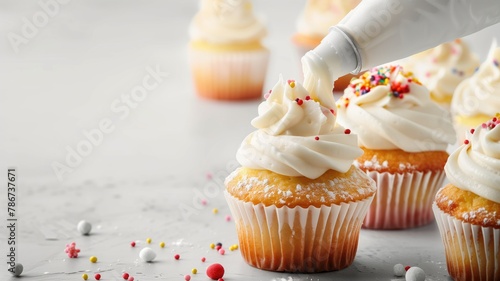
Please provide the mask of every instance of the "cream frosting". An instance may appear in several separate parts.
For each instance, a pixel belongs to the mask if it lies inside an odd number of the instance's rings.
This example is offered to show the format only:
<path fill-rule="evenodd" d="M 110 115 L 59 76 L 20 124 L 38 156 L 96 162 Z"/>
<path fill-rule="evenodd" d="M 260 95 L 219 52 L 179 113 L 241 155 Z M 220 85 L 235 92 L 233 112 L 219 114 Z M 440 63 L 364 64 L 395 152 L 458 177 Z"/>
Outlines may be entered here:
<path fill-rule="evenodd" d="M 445 166 L 445 171 L 450 183 L 463 190 L 467 190 L 487 199 L 500 204 L 500 122 L 496 116 L 490 121 L 479 126 L 472 132 L 468 132 L 466 144 L 462 145 L 450 155 Z"/>
<path fill-rule="evenodd" d="M 254 15 L 251 1 L 247 0 L 202 0 L 199 12 L 193 17 L 189 30 L 191 39 L 195 41 L 198 40 L 218 44 L 233 44 L 231 43 L 242 44 L 252 42 L 257 42 L 267 35 L 267 31 L 265 25 Z"/>
<path fill-rule="evenodd" d="M 453 114 L 470 117 L 480 115 L 493 116 L 499 111 L 500 105 L 500 70 L 499 66 L 500 58 L 500 49 L 497 45 L 496 40 L 494 40 L 486 60 L 482 63 L 477 71 L 472 76 L 460 83 L 455 92 L 452 101 L 451 109 Z"/>
<path fill-rule="evenodd" d="M 326 36 L 330 27 L 336 24 L 348 13 L 358 5 L 361 0 L 308 0 L 304 8 L 297 21 L 297 29 L 298 33 L 321 37 Z"/>
<path fill-rule="evenodd" d="M 333 95 L 330 90 L 325 95 L 312 95 L 300 84 L 291 80 L 285 81 L 280 77 L 278 82 L 260 105 L 258 109 L 259 116 L 252 120 L 252 125 L 258 129 L 247 136 L 242 143 L 236 155 L 238 161 L 242 166 L 254 169 L 266 169 L 286 176 L 303 176 L 314 179 L 331 169 L 341 172 L 347 172 L 356 158 L 362 155 L 362 150 L 358 147 L 356 135 L 348 134 L 341 126 L 336 126 L 335 105 Z"/>
<path fill-rule="evenodd" d="M 414 72 L 416 77 L 430 90 L 432 99 L 444 103 L 450 103 L 454 92 L 459 83 L 468 77 L 472 76 L 474 72 L 480 63 L 476 55 L 470 51 L 467 45 L 463 40 L 458 39 L 451 42 L 444 43 L 436 47 L 410 57 L 408 64 L 410 69 Z"/>
<path fill-rule="evenodd" d="M 455 143 L 455 133 L 453 129 L 449 113 L 440 107 L 430 99 L 429 91 L 416 79 L 406 72 L 399 66 L 382 66 L 367 72 L 359 78 L 352 81 L 349 87 L 345 89 L 343 97 L 337 102 L 338 110 L 338 123 L 358 134 L 360 145 L 369 149 L 380 150 L 399 149 L 409 152 L 436 151 L 446 151 L 448 144 Z"/>

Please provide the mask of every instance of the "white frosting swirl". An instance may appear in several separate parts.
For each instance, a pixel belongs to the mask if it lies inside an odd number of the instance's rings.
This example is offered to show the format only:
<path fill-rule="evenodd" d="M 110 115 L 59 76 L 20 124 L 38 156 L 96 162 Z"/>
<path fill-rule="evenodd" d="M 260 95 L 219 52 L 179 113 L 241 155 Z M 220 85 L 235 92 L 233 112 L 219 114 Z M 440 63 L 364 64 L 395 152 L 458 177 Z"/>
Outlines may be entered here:
<path fill-rule="evenodd" d="M 461 146 L 450 155 L 445 166 L 445 171 L 448 178 L 451 183 L 461 189 L 467 190 L 487 199 L 500 204 L 500 122 L 494 122 L 490 121 L 489 123 L 496 123 L 496 126 L 492 129 L 488 126 L 484 127 L 478 126 L 472 134 L 469 131 L 468 136 L 469 143 Z"/>
<path fill-rule="evenodd" d="M 401 67 L 385 67 L 374 68 L 371 72 L 367 72 L 358 79 L 352 81 L 350 86 L 346 89 L 342 98 L 337 102 L 338 110 L 338 123 L 358 134 L 360 145 L 369 149 L 381 150 L 400 149 L 409 152 L 436 151 L 446 151 L 448 144 L 455 143 L 455 135 L 449 114 L 430 99 L 429 91 L 412 77 L 403 72 Z M 403 95 L 402 99 L 398 95 Z"/>
<path fill-rule="evenodd" d="M 493 116 L 499 111 L 500 105 L 500 70 L 499 66 L 500 60 L 500 49 L 497 45 L 495 40 L 492 44 L 487 59 L 481 65 L 474 75 L 460 83 L 455 92 L 452 101 L 451 109 L 453 114 L 470 117 L 480 115 Z"/>
<path fill-rule="evenodd" d="M 330 101 L 325 103 L 333 106 L 328 107 L 311 95 L 298 83 L 291 81 L 285 82 L 281 77 L 279 82 L 275 85 L 266 101 L 262 102 L 258 107 L 259 116 L 252 120 L 252 125 L 258 130 L 247 136 L 241 145 L 236 155 L 237 159 L 242 166 L 254 169 L 266 169 L 286 176 L 303 176 L 313 179 L 318 177 L 328 170 L 332 169 L 341 172 L 347 172 L 356 158 L 362 155 L 362 151 L 357 144 L 357 136 L 344 133 L 343 127 L 335 126 L 334 101 L 333 94 L 329 91 Z"/>
<path fill-rule="evenodd" d="M 358 5 L 361 0 L 308 0 L 297 22 L 297 29 L 298 33 L 321 37 L 326 36 L 330 27 L 336 24 L 348 13 Z"/>
<path fill-rule="evenodd" d="M 432 99 L 442 103 L 450 103 L 453 94 L 458 84 L 466 78 L 471 76 L 479 65 L 479 59 L 469 49 L 466 43 L 458 39 L 451 42 L 444 43 L 436 47 L 411 57 L 409 62 L 410 68 L 424 85 L 430 90 Z"/>
<path fill-rule="evenodd" d="M 197 40 L 219 44 L 229 44 L 234 43 L 241 44 L 260 41 L 267 33 L 266 28 L 262 22 L 256 18 L 253 12 L 251 1 L 247 0 L 202 0 L 200 9 L 191 22 L 189 31 L 191 39 L 195 41 Z"/>

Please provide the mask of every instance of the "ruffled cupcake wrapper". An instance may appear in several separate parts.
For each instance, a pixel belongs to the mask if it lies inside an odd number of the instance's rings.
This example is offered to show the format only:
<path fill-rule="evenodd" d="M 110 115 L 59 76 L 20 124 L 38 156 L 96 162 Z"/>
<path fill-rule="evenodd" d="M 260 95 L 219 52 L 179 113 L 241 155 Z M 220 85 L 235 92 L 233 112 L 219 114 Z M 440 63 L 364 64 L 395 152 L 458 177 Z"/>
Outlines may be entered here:
<path fill-rule="evenodd" d="M 369 209 L 363 224 L 363 228 L 376 229 L 403 229 L 421 226 L 429 223 L 433 220 L 432 205 L 435 195 L 437 191 L 443 182 L 445 175 L 444 171 L 417 172 L 400 174 L 392 174 L 387 172 L 381 173 L 373 171 L 366 172 L 377 184 L 377 192 L 372 204 Z"/>
<path fill-rule="evenodd" d="M 198 95 L 205 98 L 223 100 L 240 100 L 261 98 L 262 94 L 263 86 L 266 74 L 269 56 L 269 51 L 264 48 L 253 51 L 243 51 L 213 52 L 191 48 L 189 52 L 191 68 L 196 89 Z"/>
<path fill-rule="evenodd" d="M 451 277 L 456 281 L 495 281 L 500 280 L 500 229 L 496 229 L 491 227 L 484 227 L 464 222 L 453 217 L 445 213 L 435 204 L 432 205 L 433 210 L 436 220 L 444 245 L 448 271 Z"/>
<path fill-rule="evenodd" d="M 225 196 L 235 220 L 240 249 L 243 257 L 248 264 L 261 269 L 276 271 L 299 272 L 318 272 L 339 270 L 348 266 L 353 262 L 357 250 L 359 233 L 363 219 L 374 196 L 357 202 L 345 203 L 338 205 L 316 207 L 312 206 L 307 208 L 297 207 L 292 208 L 286 207 L 266 206 L 262 204 L 255 204 L 238 200 L 225 191 Z"/>

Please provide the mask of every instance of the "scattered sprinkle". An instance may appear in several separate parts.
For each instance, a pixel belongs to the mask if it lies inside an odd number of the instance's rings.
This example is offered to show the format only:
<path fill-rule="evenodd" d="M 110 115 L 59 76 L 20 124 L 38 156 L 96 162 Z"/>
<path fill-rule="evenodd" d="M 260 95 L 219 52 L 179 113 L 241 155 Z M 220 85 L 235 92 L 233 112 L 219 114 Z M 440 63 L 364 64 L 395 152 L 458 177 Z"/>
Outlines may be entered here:
<path fill-rule="evenodd" d="M 179 254 L 175 254 L 174 257 L 174 259 L 179 260 L 180 259 L 180 255 Z"/>
<path fill-rule="evenodd" d="M 146 247 L 142 249 L 139 254 L 140 259 L 144 261 L 145 262 L 151 262 L 156 258 L 156 254 L 151 248 L 147 247 Z"/>
<path fill-rule="evenodd" d="M 124 280 L 128 280 L 129 276 L 129 274 L 125 272 L 126 273 L 123 273 L 122 277 Z"/>
<path fill-rule="evenodd" d="M 126 280 L 129 281 L 134 281 L 135 278 L 132 276 L 131 276 Z"/>
<path fill-rule="evenodd" d="M 151 238 L 147 238 L 146 241 L 149 245 L 152 241 L 152 239 Z"/>
<path fill-rule="evenodd" d="M 317 141 L 320 139 L 319 136 L 316 136 L 315 139 Z"/>
<path fill-rule="evenodd" d="M 405 266 L 401 264 L 396 264 L 396 266 L 395 264 L 393 268 L 394 274 L 395 276 L 400 277 L 405 276 L 406 273 Z"/>
<path fill-rule="evenodd" d="M 191 270 L 192 274 L 197 274 L 197 272 L 198 272 L 196 268 L 194 268 Z"/>
<path fill-rule="evenodd" d="M 165 247 L 165 243 L 164 242 L 160 242 L 159 245 L 162 249 L 163 248 Z"/>
<path fill-rule="evenodd" d="M 101 274 L 97 273 L 96 273 L 94 277 L 96 281 L 97 280 L 100 280 L 101 278 Z"/>
<path fill-rule="evenodd" d="M 351 132 L 351 130 L 349 129 L 345 129 L 344 132 L 346 134 L 350 134 Z"/>
<path fill-rule="evenodd" d="M 218 212 L 218 210 L 219 209 L 215 208 L 211 211 L 215 214 L 219 213 Z"/>
<path fill-rule="evenodd" d="M 303 100 L 298 98 L 295 99 L 296 102 L 299 106 L 303 104 Z"/>
<path fill-rule="evenodd" d="M 225 250 L 222 248 L 218 250 L 218 251 L 220 255 L 224 255 L 225 254 Z"/>
<path fill-rule="evenodd" d="M 203 256 L 201 259 L 202 262 L 205 262 L 206 260 L 205 256 L 204 258 Z"/>
<path fill-rule="evenodd" d="M 231 216 L 230 215 L 226 215 L 225 219 L 227 222 L 231 221 Z"/>
<path fill-rule="evenodd" d="M 464 142 L 465 145 L 469 144 L 469 140 L 467 139 L 465 139 Z"/>
<path fill-rule="evenodd" d="M 82 279 L 84 280 L 88 280 L 88 276 L 85 272 L 83 275 L 82 273 Z"/>
<path fill-rule="evenodd" d="M 135 247 L 136 245 L 135 241 L 133 241 L 130 243 L 131 247 Z"/>
<path fill-rule="evenodd" d="M 310 96 L 306 96 L 305 99 L 306 100 L 310 100 L 312 98 Z"/>
<path fill-rule="evenodd" d="M 77 226 L 77 230 L 83 235 L 88 235 L 90 233 L 92 226 L 90 223 L 84 220 L 83 220 L 79 222 Z"/>
<path fill-rule="evenodd" d="M 76 243 L 74 242 L 71 243 L 66 245 L 65 251 L 70 259 L 71 258 L 77 258 L 80 251 L 81 250 L 76 248 Z"/>
<path fill-rule="evenodd" d="M 474 134 L 475 130 L 473 127 L 471 130 L 470 128 L 470 133 L 473 134 Z"/>
<path fill-rule="evenodd" d="M 191 280 L 191 276 L 188 274 L 184 276 L 184 280 L 186 281 L 190 281 Z"/>
<path fill-rule="evenodd" d="M 96 256 L 91 256 L 89 259 L 90 262 L 92 263 L 96 263 L 97 261 L 98 260 Z"/>
<path fill-rule="evenodd" d="M 210 246 L 211 249 L 214 249 L 215 248 L 215 244 L 213 243 L 211 243 Z"/>
<path fill-rule="evenodd" d="M 208 203 L 206 199 L 201 199 L 201 204 L 205 206 L 206 204 L 207 206 L 207 202 Z"/>
<path fill-rule="evenodd" d="M 423 281 L 427 278 L 426 277 L 425 271 L 418 267 L 411 267 L 406 273 L 405 277 L 406 281 Z"/>
<path fill-rule="evenodd" d="M 213 280 L 218 280 L 223 277 L 225 271 L 223 266 L 222 265 L 218 263 L 214 263 L 207 267 L 206 273 L 208 277 L 212 279 Z"/>

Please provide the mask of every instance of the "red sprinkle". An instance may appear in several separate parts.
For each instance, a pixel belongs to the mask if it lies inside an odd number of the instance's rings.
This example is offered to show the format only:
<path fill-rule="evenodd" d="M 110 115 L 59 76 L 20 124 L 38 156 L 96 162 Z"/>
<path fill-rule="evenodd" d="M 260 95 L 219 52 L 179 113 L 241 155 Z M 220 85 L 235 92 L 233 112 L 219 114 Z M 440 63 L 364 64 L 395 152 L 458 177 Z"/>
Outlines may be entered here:
<path fill-rule="evenodd" d="M 409 266 L 405 266 L 405 271 L 407 271 L 412 267 Z"/>
<path fill-rule="evenodd" d="M 202 262 L 205 262 L 206 260 L 205 256 L 204 258 L 203 256 L 201 259 Z"/>
<path fill-rule="evenodd" d="M 215 264 L 212 264 L 208 267 L 207 268 L 206 272 L 207 276 L 213 280 L 218 280 L 222 278 L 225 272 L 224 268 L 221 264 L 217 263 L 213 263 Z"/>
<path fill-rule="evenodd" d="M 220 245 L 218 245 L 214 248 L 218 251 L 223 247 Z"/>
<path fill-rule="evenodd" d="M 132 276 L 130 276 L 127 281 L 134 281 L 134 277 Z"/>
<path fill-rule="evenodd" d="M 98 272 L 97 275 L 96 273 L 94 277 L 95 279 L 96 280 L 100 280 L 101 278 L 101 276 Z"/>
<path fill-rule="evenodd" d="M 135 247 L 136 245 L 137 244 L 133 241 L 130 243 L 131 247 Z"/>
<path fill-rule="evenodd" d="M 305 98 L 306 100 L 310 100 L 311 99 L 310 96 L 306 96 Z"/>
<path fill-rule="evenodd" d="M 180 255 L 179 254 L 175 254 L 174 257 L 177 261 L 178 260 L 180 259 Z"/>
<path fill-rule="evenodd" d="M 471 130 L 470 128 L 470 133 L 473 134 L 474 134 L 475 130 L 473 127 Z"/>
<path fill-rule="evenodd" d="M 225 254 L 225 250 L 221 248 L 219 251 L 218 249 L 218 251 L 220 255 L 224 255 Z"/>
<path fill-rule="evenodd" d="M 345 129 L 344 133 L 346 134 L 350 134 L 351 132 L 351 130 L 349 129 Z"/>
<path fill-rule="evenodd" d="M 315 138 L 316 142 L 317 141 L 320 139 L 317 135 Z"/>
<path fill-rule="evenodd" d="M 336 114 L 335 113 L 334 109 L 330 109 L 330 111 L 332 114 Z"/>
<path fill-rule="evenodd" d="M 224 279 L 223 278 L 219 278 L 218 281 L 224 281 Z"/>
<path fill-rule="evenodd" d="M 298 105 L 302 105 L 303 104 L 303 100 L 298 98 L 294 101 L 296 101 Z"/>
<path fill-rule="evenodd" d="M 124 278 L 122 279 L 128 280 L 129 276 L 129 274 L 127 273 L 123 273 L 122 277 Z"/>
<path fill-rule="evenodd" d="M 467 140 L 464 140 L 464 144 L 466 145 L 469 144 L 469 140 L 465 139 Z"/>

